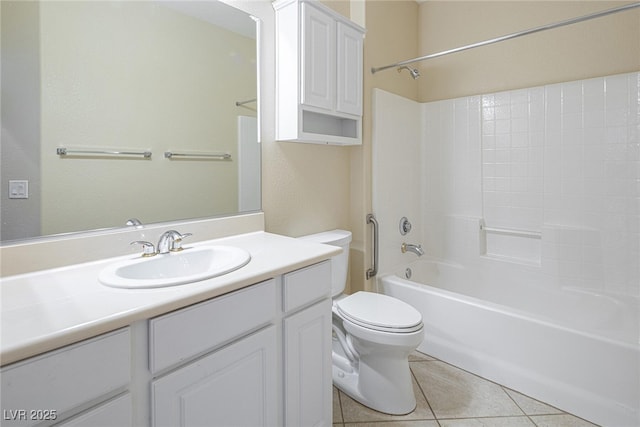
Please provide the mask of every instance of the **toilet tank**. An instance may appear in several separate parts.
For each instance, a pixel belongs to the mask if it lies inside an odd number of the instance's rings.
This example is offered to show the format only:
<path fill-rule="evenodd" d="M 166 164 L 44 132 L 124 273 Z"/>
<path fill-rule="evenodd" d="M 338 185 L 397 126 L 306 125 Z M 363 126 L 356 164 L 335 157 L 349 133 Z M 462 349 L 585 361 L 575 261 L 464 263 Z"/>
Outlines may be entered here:
<path fill-rule="evenodd" d="M 298 237 L 301 239 L 329 245 L 341 247 L 343 249 L 342 253 L 331 258 L 332 278 L 332 296 L 336 296 L 342 293 L 345 289 L 348 269 L 349 251 L 349 246 L 352 239 L 352 233 L 344 230 L 334 230 Z"/>

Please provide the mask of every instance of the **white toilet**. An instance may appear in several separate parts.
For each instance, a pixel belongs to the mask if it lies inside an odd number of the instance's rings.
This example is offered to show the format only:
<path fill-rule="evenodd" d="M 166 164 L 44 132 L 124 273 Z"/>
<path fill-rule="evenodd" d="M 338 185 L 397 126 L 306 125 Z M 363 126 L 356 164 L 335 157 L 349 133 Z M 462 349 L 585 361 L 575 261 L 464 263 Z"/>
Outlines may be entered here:
<path fill-rule="evenodd" d="M 384 413 L 399 415 L 409 413 L 415 409 L 416 403 L 408 360 L 408 355 L 416 349 L 423 339 L 423 326 L 421 314 L 411 306 L 397 299 L 385 295 L 369 292 L 357 292 L 351 295 L 343 294 L 346 283 L 351 232 L 342 230 L 335 230 L 301 237 L 301 239 L 342 247 L 344 251 L 331 259 L 332 266 L 333 326 L 333 382 L 341 390 L 354 399 L 371 408 Z"/>

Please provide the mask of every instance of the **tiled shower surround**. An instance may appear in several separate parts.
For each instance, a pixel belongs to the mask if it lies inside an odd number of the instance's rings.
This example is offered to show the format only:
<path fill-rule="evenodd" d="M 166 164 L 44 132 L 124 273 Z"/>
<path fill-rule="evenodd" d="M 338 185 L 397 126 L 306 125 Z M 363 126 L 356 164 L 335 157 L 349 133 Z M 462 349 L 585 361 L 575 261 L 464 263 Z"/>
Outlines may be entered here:
<path fill-rule="evenodd" d="M 422 104 L 422 206 L 424 245 L 429 255 L 470 265 L 481 255 L 526 266 L 527 271 L 538 270 L 544 277 L 544 286 L 580 288 L 638 298 L 640 294 L 640 73 L 632 73 Z M 478 236 L 479 245 L 470 244 L 470 236 Z M 489 231 L 478 233 L 482 221 Z"/>
<path fill-rule="evenodd" d="M 417 306 L 425 321 L 425 340 L 418 350 L 602 425 L 638 425 L 640 414 L 638 400 L 640 361 L 640 72 L 599 78 L 421 104 L 380 90 L 374 90 L 372 147 L 373 209 L 380 225 L 379 288 Z M 424 257 L 399 251 L 403 242 L 423 245 Z M 404 237 L 397 226 L 403 215 L 409 218 L 414 228 Z M 401 283 L 410 274 L 411 283 Z"/>

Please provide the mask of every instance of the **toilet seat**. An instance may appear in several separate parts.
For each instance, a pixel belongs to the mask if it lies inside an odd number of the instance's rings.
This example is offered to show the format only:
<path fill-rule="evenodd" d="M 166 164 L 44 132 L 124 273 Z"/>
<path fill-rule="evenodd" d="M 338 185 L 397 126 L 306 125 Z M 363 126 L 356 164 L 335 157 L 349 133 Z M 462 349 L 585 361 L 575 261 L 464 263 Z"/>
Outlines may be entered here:
<path fill-rule="evenodd" d="M 335 304 L 338 314 L 347 320 L 365 328 L 383 332 L 402 333 L 410 333 L 418 331 L 423 327 L 421 314 L 414 308 L 408 304 L 395 298 L 386 295 L 369 292 L 356 292 L 356 293 L 339 300 Z"/>

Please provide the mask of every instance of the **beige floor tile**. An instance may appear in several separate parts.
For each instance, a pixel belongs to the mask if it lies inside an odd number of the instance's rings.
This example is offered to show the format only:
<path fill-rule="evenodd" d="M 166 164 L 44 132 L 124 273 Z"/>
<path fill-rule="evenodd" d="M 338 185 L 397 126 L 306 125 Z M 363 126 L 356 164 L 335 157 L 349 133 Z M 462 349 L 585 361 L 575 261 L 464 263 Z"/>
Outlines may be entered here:
<path fill-rule="evenodd" d="M 345 423 L 354 422 L 396 421 L 417 420 L 433 420 L 435 417 L 418 386 L 414 380 L 414 392 L 416 397 L 417 407 L 412 413 L 400 416 L 385 414 L 369 408 L 352 399 L 344 393 L 340 391 L 340 398 L 342 409 L 343 418 Z"/>
<path fill-rule="evenodd" d="M 528 417 L 524 416 L 522 417 L 504 417 L 482 418 L 461 419 L 439 420 L 440 426 L 443 427 L 535 427 L 534 423 L 530 421 Z"/>
<path fill-rule="evenodd" d="M 513 416 L 525 415 L 500 386 L 440 361 L 412 363 L 412 370 L 430 405 L 437 418 L 467 418 Z"/>
<path fill-rule="evenodd" d="M 596 426 L 596 425 L 577 417 L 567 414 L 562 414 L 558 415 L 550 415 L 532 416 L 530 417 L 538 427 L 592 427 Z"/>
<path fill-rule="evenodd" d="M 556 408 L 536 400 L 513 390 L 503 387 L 504 389 L 524 412 L 525 414 L 530 415 L 539 415 L 560 414 L 564 413 L 564 412 Z"/>

